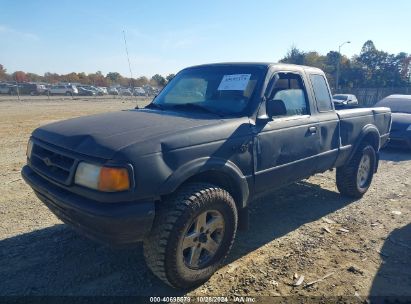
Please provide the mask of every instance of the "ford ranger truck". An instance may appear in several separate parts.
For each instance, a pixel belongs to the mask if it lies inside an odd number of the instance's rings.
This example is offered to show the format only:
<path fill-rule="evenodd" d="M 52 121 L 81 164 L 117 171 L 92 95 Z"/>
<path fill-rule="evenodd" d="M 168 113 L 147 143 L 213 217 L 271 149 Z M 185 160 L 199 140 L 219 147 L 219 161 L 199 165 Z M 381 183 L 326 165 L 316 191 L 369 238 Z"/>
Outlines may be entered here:
<path fill-rule="evenodd" d="M 223 63 L 189 67 L 179 72 L 149 105 L 144 108 L 81 117 L 53 123 L 37 128 L 29 139 L 27 150 L 27 163 L 22 170 L 22 176 L 38 197 L 58 218 L 90 238 L 114 245 L 127 245 L 142 241 L 146 262 L 154 274 L 166 283 L 177 288 L 189 288 L 203 283 L 221 266 L 233 243 L 237 229 L 247 227 L 249 203 L 259 196 L 320 172 L 336 168 L 336 184 L 341 195 L 360 198 L 366 193 L 378 168 L 379 150 L 387 141 L 391 123 L 391 111 L 387 108 L 360 108 L 335 111 L 329 87 L 324 73 L 316 68 L 293 65 L 264 63 Z"/>

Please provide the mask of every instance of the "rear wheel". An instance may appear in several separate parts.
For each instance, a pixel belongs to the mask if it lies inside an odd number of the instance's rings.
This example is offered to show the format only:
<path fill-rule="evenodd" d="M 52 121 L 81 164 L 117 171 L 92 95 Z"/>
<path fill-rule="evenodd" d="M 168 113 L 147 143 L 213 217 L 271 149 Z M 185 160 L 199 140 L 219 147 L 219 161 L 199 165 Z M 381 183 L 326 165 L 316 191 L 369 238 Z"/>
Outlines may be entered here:
<path fill-rule="evenodd" d="M 235 237 L 237 225 L 237 212 L 234 200 L 229 193 L 225 190 L 209 184 L 196 183 L 186 185 L 169 200 L 159 204 L 154 225 L 150 234 L 144 241 L 144 251 L 146 262 L 155 275 L 168 284 L 177 288 L 188 288 L 205 282 L 218 269 L 229 252 Z"/>
<path fill-rule="evenodd" d="M 365 194 L 370 187 L 375 170 L 376 164 L 376 153 L 374 148 L 367 143 L 366 143 L 361 146 L 347 165 L 337 168 L 336 177 L 337 187 L 340 193 L 349 197 L 360 198 Z"/>
<path fill-rule="evenodd" d="M 68 91 L 68 93 L 67 91 L 65 95 L 68 96 L 72 96 L 72 93 Z"/>

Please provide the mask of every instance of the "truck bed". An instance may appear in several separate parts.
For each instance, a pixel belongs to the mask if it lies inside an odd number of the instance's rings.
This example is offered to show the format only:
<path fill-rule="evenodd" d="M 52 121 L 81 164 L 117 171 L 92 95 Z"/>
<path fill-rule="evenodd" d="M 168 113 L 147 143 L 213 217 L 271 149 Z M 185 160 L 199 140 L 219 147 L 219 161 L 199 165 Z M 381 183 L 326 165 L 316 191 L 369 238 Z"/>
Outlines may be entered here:
<path fill-rule="evenodd" d="M 357 143 L 361 141 L 359 140 L 366 129 L 371 128 L 377 128 L 380 135 L 379 142 L 379 147 L 383 146 L 388 139 L 391 123 L 391 112 L 389 108 L 381 107 L 376 108 L 359 108 L 335 110 L 340 120 L 340 154 L 337 161 L 337 165 L 345 163 L 346 160 Z"/>

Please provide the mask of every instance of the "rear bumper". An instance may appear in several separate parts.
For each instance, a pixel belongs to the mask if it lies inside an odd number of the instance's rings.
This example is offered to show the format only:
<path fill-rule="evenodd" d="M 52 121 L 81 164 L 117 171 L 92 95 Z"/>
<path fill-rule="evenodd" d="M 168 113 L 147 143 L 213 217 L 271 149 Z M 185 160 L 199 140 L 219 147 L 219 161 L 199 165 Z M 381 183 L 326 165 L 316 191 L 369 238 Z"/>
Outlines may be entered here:
<path fill-rule="evenodd" d="M 54 214 L 64 222 L 74 228 L 82 234 L 92 239 L 112 245 L 123 245 L 135 243 L 142 240 L 151 230 L 152 225 L 155 213 L 154 201 L 149 200 L 132 202 L 104 203 L 93 201 L 63 189 L 49 182 L 39 175 L 26 165 L 22 170 L 22 176 L 27 183 L 31 186 L 38 197 Z"/>

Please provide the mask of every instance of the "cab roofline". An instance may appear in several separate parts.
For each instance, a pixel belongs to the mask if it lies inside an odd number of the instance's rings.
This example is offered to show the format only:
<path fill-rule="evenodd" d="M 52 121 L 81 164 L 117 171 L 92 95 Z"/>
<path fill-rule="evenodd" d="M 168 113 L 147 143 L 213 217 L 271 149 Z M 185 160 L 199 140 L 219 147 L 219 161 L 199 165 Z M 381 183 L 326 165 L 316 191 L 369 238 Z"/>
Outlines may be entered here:
<path fill-rule="evenodd" d="M 219 63 L 213 63 L 197 65 L 191 66 L 184 69 L 184 70 L 194 68 L 202 67 L 223 66 L 248 66 L 272 68 L 278 69 L 303 70 L 310 70 L 311 72 L 315 71 L 316 72 L 323 73 L 323 71 L 317 68 L 308 66 L 292 64 L 281 63 L 265 62 L 223 62 Z"/>

